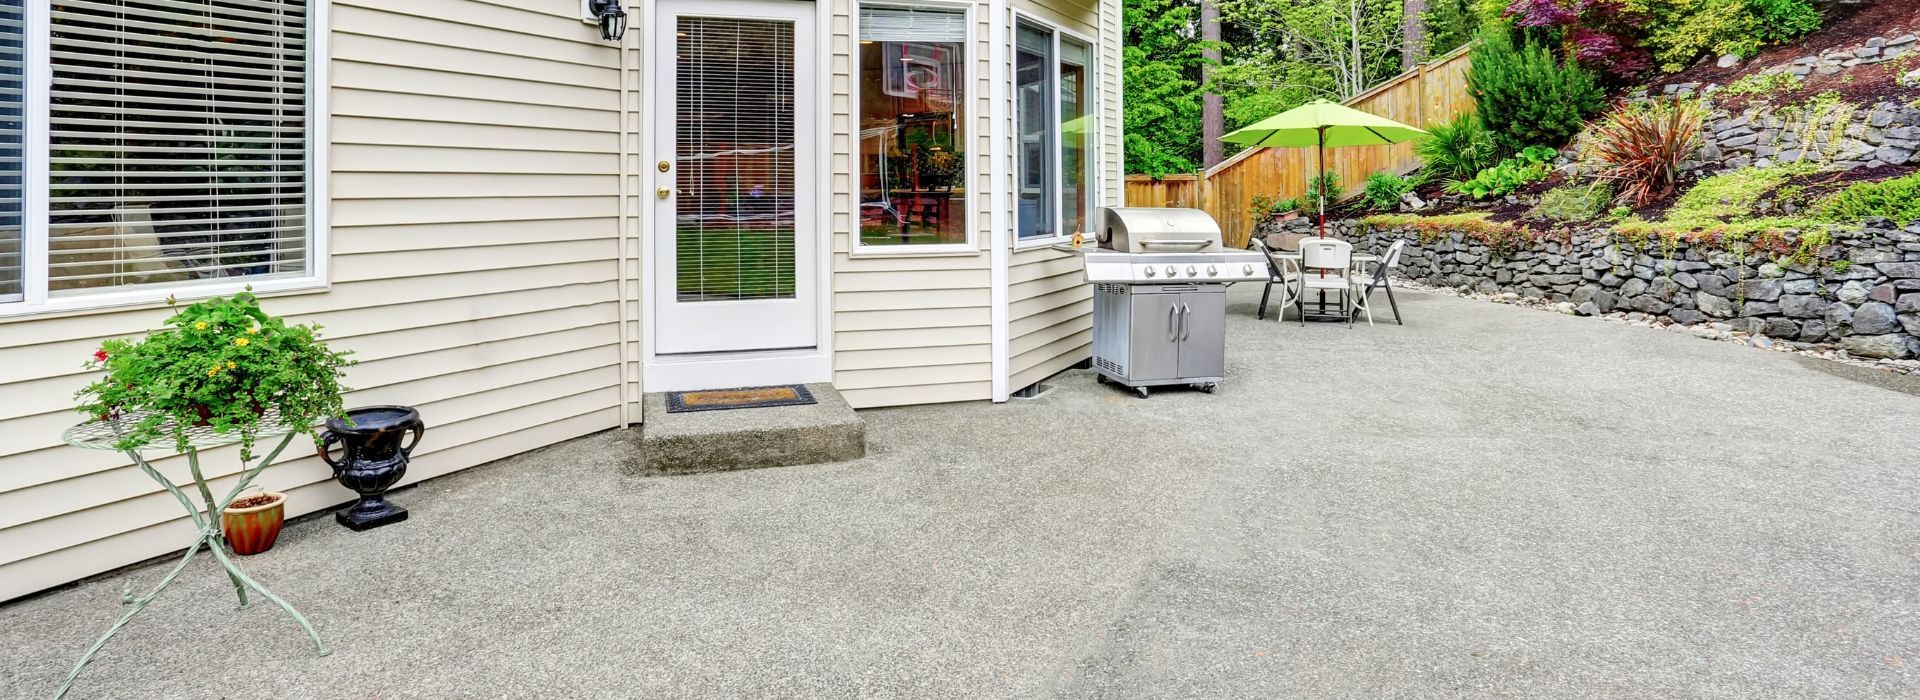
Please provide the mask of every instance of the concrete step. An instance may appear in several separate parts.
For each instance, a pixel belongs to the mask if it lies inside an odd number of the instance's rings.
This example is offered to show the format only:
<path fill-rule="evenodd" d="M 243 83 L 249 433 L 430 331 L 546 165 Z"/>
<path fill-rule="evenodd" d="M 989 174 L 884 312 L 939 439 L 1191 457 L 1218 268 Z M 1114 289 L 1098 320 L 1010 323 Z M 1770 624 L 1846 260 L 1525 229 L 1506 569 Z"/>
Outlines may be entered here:
<path fill-rule="evenodd" d="M 751 408 L 673 413 L 667 412 L 666 393 L 647 393 L 643 399 L 644 419 L 639 431 L 640 457 L 636 466 L 647 474 L 680 474 L 826 463 L 857 459 L 865 455 L 865 423 L 829 383 L 806 385 L 818 403 L 812 405 Z"/>

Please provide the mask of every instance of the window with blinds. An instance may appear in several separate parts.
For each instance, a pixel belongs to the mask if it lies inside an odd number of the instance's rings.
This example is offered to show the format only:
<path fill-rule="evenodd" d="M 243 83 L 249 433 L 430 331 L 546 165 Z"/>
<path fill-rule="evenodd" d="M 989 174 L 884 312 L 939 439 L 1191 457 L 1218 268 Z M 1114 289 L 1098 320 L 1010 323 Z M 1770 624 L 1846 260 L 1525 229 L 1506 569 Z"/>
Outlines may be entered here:
<path fill-rule="evenodd" d="M 24 179 L 25 93 L 25 16 L 24 0 L 0 0 L 0 303 L 21 301 L 24 297 L 23 183 Z"/>
<path fill-rule="evenodd" d="M 49 298 L 92 291 L 242 277 L 302 276 L 310 269 L 308 170 L 307 6 L 304 0 L 59 0 L 52 4 L 48 32 L 53 86 L 48 96 L 49 180 L 46 287 Z"/>

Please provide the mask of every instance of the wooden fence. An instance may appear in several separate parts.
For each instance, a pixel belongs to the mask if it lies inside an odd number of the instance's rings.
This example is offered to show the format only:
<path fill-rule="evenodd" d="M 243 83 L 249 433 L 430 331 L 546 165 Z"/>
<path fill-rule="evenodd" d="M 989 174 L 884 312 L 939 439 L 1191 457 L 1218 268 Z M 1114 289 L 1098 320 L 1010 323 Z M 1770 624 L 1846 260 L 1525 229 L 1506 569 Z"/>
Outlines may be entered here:
<path fill-rule="evenodd" d="M 1250 148 L 1197 175 L 1172 175 L 1158 180 L 1142 175 L 1127 176 L 1125 191 L 1127 206 L 1192 207 L 1206 210 L 1221 224 L 1228 246 L 1245 247 L 1255 225 L 1249 209 L 1255 194 L 1301 197 L 1315 168 L 1316 148 Z M 1344 102 L 1348 106 L 1417 126 L 1445 121 L 1474 108 L 1466 83 L 1467 51 L 1466 45 L 1425 65 L 1419 66 Z M 1368 176 L 1380 172 L 1406 174 L 1419 166 L 1411 144 L 1336 148 L 1326 150 L 1326 168 L 1336 173 L 1348 196 L 1360 192 Z"/>

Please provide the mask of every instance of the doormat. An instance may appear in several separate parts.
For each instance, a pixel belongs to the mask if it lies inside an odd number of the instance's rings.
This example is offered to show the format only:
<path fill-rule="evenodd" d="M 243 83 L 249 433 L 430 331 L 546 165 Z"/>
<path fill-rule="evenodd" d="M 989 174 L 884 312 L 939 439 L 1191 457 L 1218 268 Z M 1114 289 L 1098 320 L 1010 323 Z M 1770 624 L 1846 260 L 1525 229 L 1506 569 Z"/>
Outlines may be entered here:
<path fill-rule="evenodd" d="M 738 388 L 734 389 L 669 392 L 667 398 L 667 410 L 671 413 L 815 404 L 816 400 L 804 385 L 782 385 L 776 386 Z"/>

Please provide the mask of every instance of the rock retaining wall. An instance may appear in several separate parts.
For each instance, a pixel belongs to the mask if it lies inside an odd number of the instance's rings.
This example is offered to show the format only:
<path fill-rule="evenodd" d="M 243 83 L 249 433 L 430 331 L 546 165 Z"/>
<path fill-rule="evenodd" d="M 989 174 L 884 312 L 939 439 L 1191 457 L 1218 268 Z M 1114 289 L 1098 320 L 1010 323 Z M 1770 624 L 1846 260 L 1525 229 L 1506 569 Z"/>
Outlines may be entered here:
<path fill-rule="evenodd" d="M 1720 320 L 1748 333 L 1799 343 L 1832 343 L 1854 355 L 1878 358 L 1904 358 L 1920 355 L 1920 223 L 1903 229 L 1881 220 L 1861 229 L 1832 233 L 1837 262 L 1798 264 L 1681 242 L 1669 253 L 1657 240 L 1642 250 L 1606 228 L 1576 229 L 1565 240 L 1536 240 L 1530 249 L 1503 254 L 1463 233 L 1421 233 L 1408 229 L 1375 229 L 1346 220 L 1329 226 L 1329 233 L 1354 242 L 1357 249 L 1382 252 L 1397 239 L 1409 239 L 1398 274 L 1426 284 L 1568 302 L 1583 316 L 1622 311 L 1689 324 Z"/>

